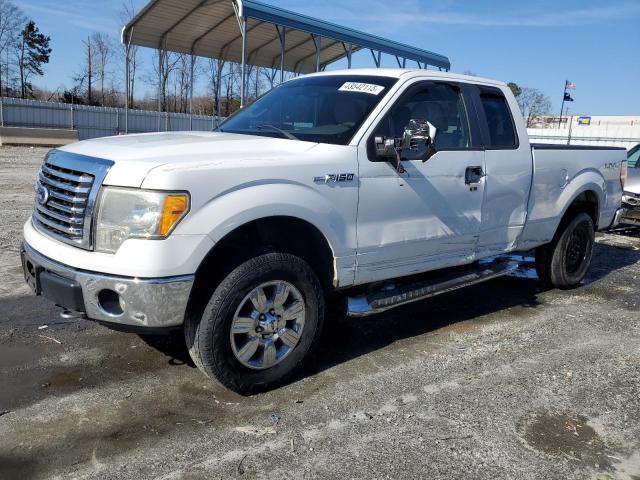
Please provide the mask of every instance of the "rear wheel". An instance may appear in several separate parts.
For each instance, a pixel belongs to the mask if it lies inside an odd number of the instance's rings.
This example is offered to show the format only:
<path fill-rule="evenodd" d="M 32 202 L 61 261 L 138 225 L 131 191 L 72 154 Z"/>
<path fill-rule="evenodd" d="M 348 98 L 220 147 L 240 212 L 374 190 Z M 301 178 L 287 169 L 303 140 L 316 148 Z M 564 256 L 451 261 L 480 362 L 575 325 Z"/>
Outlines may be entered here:
<path fill-rule="evenodd" d="M 197 365 L 205 374 L 238 393 L 249 394 L 273 388 L 290 378 L 312 351 L 320 336 L 324 317 L 324 297 L 318 279 L 308 264 L 298 257 L 289 254 L 269 253 L 250 259 L 237 267 L 215 289 L 201 317 L 196 319 L 187 319 L 185 323 L 185 336 L 191 357 Z"/>
<path fill-rule="evenodd" d="M 571 289 L 579 285 L 587 274 L 591 262 L 595 237 L 595 230 L 592 218 L 587 213 L 577 213 L 570 221 L 564 223 L 560 228 L 554 239 L 550 244 L 540 247 L 536 251 L 536 269 L 541 282 L 546 286 L 564 289 Z"/>

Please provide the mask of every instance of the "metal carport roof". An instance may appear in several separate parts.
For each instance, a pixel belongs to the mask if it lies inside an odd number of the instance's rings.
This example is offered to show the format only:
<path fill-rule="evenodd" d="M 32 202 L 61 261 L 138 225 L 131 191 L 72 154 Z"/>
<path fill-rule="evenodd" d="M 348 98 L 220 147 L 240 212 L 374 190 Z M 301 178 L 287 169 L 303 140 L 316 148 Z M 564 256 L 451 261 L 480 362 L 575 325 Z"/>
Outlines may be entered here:
<path fill-rule="evenodd" d="M 123 29 L 123 41 L 130 44 L 212 58 L 220 58 L 239 63 L 243 61 L 243 22 L 246 22 L 246 63 L 262 67 L 278 68 L 297 73 L 308 73 L 318 70 L 335 61 L 349 56 L 350 52 L 369 48 L 374 54 L 374 62 L 379 66 L 380 52 L 397 57 L 399 66 L 406 60 L 416 61 L 421 66 L 431 65 L 448 71 L 450 63 L 447 57 L 397 42 L 251 0 L 153 0 Z M 284 57 L 282 46 L 285 39 Z"/>
<path fill-rule="evenodd" d="M 122 42 L 126 45 L 134 45 L 191 55 L 190 112 L 192 112 L 194 64 L 194 58 L 200 56 L 239 63 L 242 67 L 240 105 L 244 105 L 246 89 L 247 65 L 279 69 L 281 82 L 285 71 L 303 74 L 322 70 L 329 64 L 346 57 L 350 69 L 352 53 L 364 49 L 370 49 L 375 65 L 380 68 L 382 53 L 394 56 L 399 67 L 405 67 L 407 60 L 415 61 L 420 69 L 429 65 L 446 70 L 450 69 L 449 59 L 445 56 L 314 18 L 252 0 L 151 0 L 122 30 Z M 126 97 L 129 98 L 129 50 L 126 48 Z M 125 132 L 127 128 L 128 99 L 125 108 Z"/>

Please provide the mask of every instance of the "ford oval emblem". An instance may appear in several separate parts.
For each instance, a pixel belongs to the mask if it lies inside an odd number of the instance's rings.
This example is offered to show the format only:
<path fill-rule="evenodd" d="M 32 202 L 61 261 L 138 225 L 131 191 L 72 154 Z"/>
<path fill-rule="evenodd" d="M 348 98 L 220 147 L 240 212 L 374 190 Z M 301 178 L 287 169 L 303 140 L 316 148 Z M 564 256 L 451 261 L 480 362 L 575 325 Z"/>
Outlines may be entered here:
<path fill-rule="evenodd" d="M 38 184 L 36 190 L 36 201 L 40 204 L 45 206 L 49 199 L 49 190 L 41 184 Z"/>

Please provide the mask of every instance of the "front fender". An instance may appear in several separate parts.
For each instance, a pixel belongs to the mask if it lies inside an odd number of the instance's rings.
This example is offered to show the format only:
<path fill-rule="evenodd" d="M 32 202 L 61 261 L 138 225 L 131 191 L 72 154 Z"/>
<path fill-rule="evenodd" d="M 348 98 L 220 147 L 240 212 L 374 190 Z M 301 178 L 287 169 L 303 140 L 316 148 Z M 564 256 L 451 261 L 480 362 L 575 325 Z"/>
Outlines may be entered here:
<path fill-rule="evenodd" d="M 252 221 L 273 216 L 285 216 L 294 217 L 305 221 L 316 227 L 326 237 L 335 257 L 352 256 L 355 250 L 355 210 L 346 205 L 339 206 L 330 202 L 328 198 L 309 186 L 295 183 L 274 183 L 245 185 L 216 196 L 186 218 L 180 229 L 180 234 L 206 234 L 216 243 L 237 228 Z"/>

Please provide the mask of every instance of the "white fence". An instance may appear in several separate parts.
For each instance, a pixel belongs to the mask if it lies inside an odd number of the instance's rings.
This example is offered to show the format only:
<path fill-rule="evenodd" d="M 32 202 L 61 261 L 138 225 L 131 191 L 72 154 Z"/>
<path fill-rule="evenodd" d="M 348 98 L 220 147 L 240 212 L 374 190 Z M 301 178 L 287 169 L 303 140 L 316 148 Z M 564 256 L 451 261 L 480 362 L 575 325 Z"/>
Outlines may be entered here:
<path fill-rule="evenodd" d="M 135 133 L 165 131 L 211 131 L 216 125 L 216 117 L 129 109 L 126 117 L 124 108 L 99 107 L 9 98 L 3 97 L 0 101 L 0 126 L 7 127 L 15 126 L 20 127 L 70 129 L 78 130 L 79 140 L 127 133 Z"/>
<path fill-rule="evenodd" d="M 556 126 L 557 116 L 548 123 L 545 128 L 528 128 L 530 138 L 533 143 L 605 146 L 624 147 L 628 149 L 640 143 L 640 116 L 618 117 L 611 116 L 587 117 L 572 116 L 563 118 L 561 127 Z"/>

